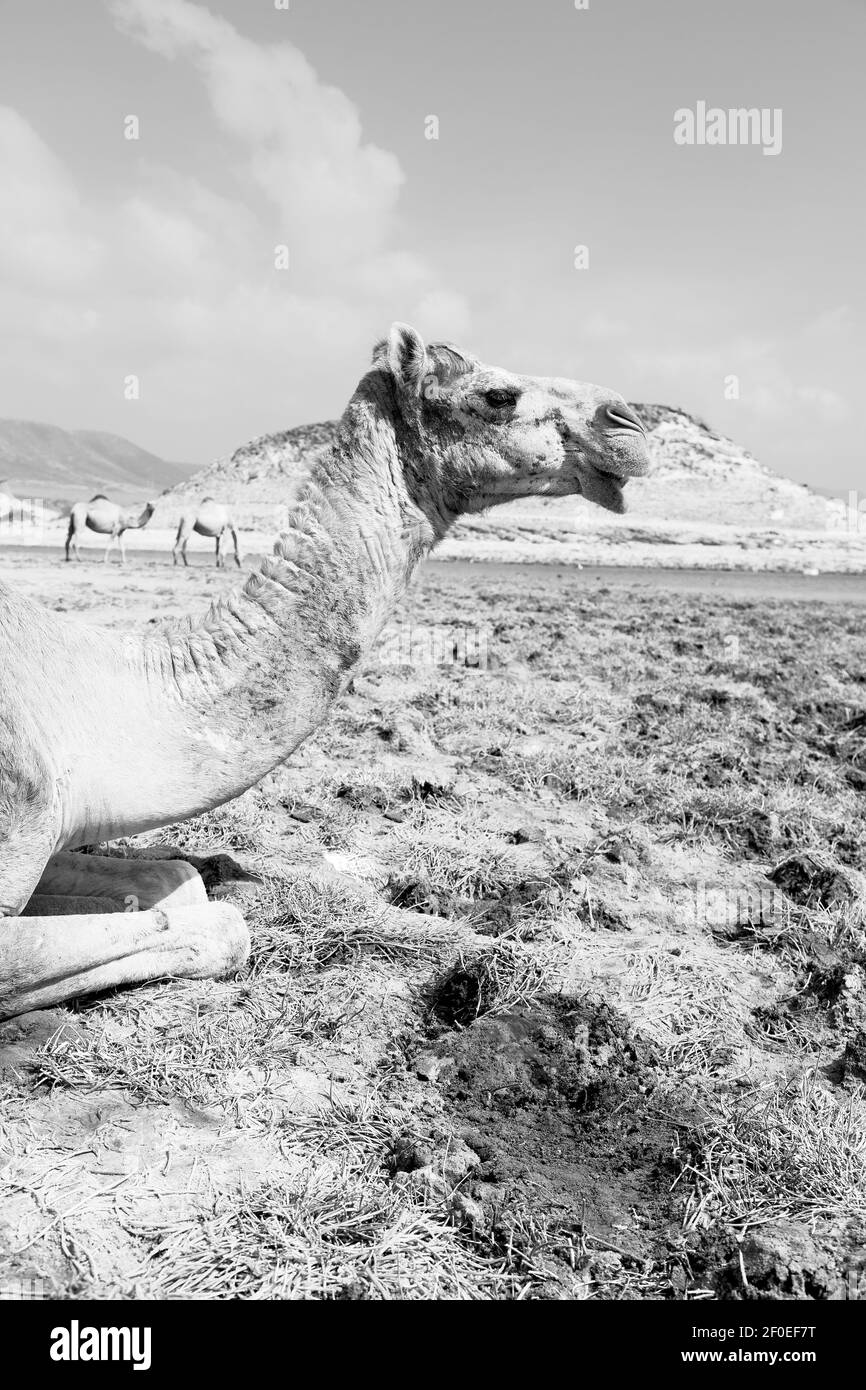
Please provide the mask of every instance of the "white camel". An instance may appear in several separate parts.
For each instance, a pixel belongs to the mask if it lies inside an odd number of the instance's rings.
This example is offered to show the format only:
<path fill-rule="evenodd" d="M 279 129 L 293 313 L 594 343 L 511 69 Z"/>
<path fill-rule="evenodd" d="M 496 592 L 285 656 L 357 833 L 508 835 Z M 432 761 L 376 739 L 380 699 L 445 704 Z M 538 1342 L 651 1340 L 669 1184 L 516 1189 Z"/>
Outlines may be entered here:
<path fill-rule="evenodd" d="M 225 565 L 221 555 L 221 542 L 227 531 L 233 540 L 235 562 L 240 569 L 241 563 L 239 552 L 237 531 L 229 508 L 210 497 L 204 497 L 197 506 L 185 511 L 182 515 L 173 550 L 173 563 L 177 564 L 179 554 L 184 565 L 188 565 L 187 546 L 191 535 L 195 533 L 215 540 L 216 568 Z"/>
<path fill-rule="evenodd" d="M 75 855 L 69 850 L 182 821 L 239 795 L 284 761 L 318 727 L 368 654 L 417 566 L 461 514 L 527 495 L 563 496 L 578 493 L 615 512 L 624 510 L 623 482 L 647 472 L 649 457 L 643 427 L 620 396 L 598 386 L 515 375 L 440 344 L 426 347 L 414 329 L 397 324 L 345 409 L 334 446 L 312 462 L 289 507 L 287 527 L 268 558 L 200 620 L 126 633 L 100 629 L 41 607 L 0 584 L 0 1018 L 108 988 L 168 976 L 203 977 L 236 970 L 246 958 L 250 942 L 244 918 L 231 903 L 207 903 L 201 880 L 187 863 Z"/>
<path fill-rule="evenodd" d="M 156 506 L 156 502 L 148 502 L 141 513 L 127 512 L 101 494 L 97 494 L 87 502 L 76 503 L 71 510 L 66 541 L 66 561 L 71 560 L 70 550 L 80 562 L 78 537 L 86 528 L 109 537 L 103 558 L 106 564 L 113 544 L 118 543 L 121 563 L 125 563 L 126 556 L 124 534 L 127 529 L 141 529 L 150 521 Z"/>

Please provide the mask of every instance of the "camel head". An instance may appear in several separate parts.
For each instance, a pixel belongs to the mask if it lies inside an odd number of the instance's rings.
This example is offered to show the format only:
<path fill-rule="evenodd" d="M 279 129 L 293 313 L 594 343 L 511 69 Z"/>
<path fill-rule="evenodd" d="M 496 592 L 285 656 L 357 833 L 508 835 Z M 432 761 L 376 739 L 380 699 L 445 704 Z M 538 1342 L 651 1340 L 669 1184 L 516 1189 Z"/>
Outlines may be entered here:
<path fill-rule="evenodd" d="M 448 344 L 425 344 L 414 328 L 395 323 L 388 339 L 374 349 L 374 367 L 391 375 L 402 426 L 415 436 L 425 462 L 440 471 L 440 487 L 448 506 L 458 511 L 476 511 L 496 503 L 533 495 L 560 496 L 578 494 L 616 513 L 624 512 L 623 486 L 629 478 L 646 475 L 650 461 L 644 426 L 621 396 L 606 388 L 566 379 L 525 376 L 487 365 Z"/>

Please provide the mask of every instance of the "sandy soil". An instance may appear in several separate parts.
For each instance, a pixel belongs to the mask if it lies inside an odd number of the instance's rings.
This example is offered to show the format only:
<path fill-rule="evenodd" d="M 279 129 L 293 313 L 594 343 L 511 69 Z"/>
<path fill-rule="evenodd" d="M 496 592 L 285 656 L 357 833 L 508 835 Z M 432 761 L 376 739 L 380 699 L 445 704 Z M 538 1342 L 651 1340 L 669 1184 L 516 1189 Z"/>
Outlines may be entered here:
<path fill-rule="evenodd" d="M 124 568 L 114 555 L 106 565 L 95 550 L 78 564 L 67 564 L 53 547 L 0 547 L 0 579 L 53 608 L 85 611 L 97 603 L 125 614 L 130 623 L 185 614 L 239 582 L 239 572 L 233 563 L 220 573 L 215 569 L 210 551 L 190 554 L 190 570 L 173 566 L 164 552 L 139 550 L 132 554 Z M 679 566 L 671 569 L 620 565 L 579 566 L 551 563 L 449 559 L 438 552 L 426 563 L 431 575 L 446 571 L 455 583 L 474 585 L 482 575 L 488 582 L 526 584 L 550 592 L 564 589 L 585 594 L 600 588 L 633 588 L 640 592 L 659 590 L 672 594 L 712 594 L 720 597 L 840 603 L 858 606 L 866 602 L 866 574 L 830 571 L 821 573 Z M 242 574 L 255 561 L 255 555 L 247 555 Z"/>
<path fill-rule="evenodd" d="M 233 980 L 161 983 L 26 1017 L 0 1027 L 0 1286 L 64 1296 L 386 1298 L 843 1298 L 864 1287 L 866 1218 L 865 643 L 861 613 L 843 589 L 829 600 L 617 580 L 595 575 L 430 565 L 329 725 L 285 768 L 229 808 L 112 850 L 143 854 L 156 842 L 197 858 L 213 894 L 238 901 L 252 926 L 252 960 Z M 0 555 L 0 578 L 58 608 L 135 627 L 201 607 L 237 577 L 201 566 L 178 572 L 151 557 L 128 567 L 68 566 L 21 552 Z"/>

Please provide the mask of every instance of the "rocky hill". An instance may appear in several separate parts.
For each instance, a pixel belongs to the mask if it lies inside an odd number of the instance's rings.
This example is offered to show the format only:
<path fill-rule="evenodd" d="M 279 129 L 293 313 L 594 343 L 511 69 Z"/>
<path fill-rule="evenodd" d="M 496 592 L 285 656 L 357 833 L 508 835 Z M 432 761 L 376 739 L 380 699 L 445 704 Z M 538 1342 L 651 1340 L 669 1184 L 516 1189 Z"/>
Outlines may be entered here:
<path fill-rule="evenodd" d="M 488 533 L 506 539 L 528 528 L 557 534 L 605 528 L 623 536 L 659 523 L 677 528 L 702 525 L 778 529 L 824 530 L 839 514 L 841 504 L 772 472 L 740 447 L 682 409 L 656 404 L 634 405 L 647 426 L 655 465 L 651 478 L 631 481 L 628 489 L 629 513 L 622 519 L 600 511 L 580 498 L 515 502 L 463 523 L 457 532 Z M 256 526 L 291 497 L 291 483 L 312 456 L 332 443 L 338 422 L 326 421 L 255 438 L 178 485 L 166 501 L 211 494 L 235 504 L 240 518 Z"/>
<path fill-rule="evenodd" d="M 627 491 L 629 510 L 623 517 L 601 510 L 581 497 L 517 501 L 462 520 L 436 552 L 441 559 L 537 562 L 564 564 L 866 572 L 866 533 L 849 526 L 843 503 L 773 472 L 733 441 L 720 435 L 682 409 L 657 404 L 635 405 L 647 425 L 654 466 L 649 478 L 632 480 Z M 337 424 L 327 420 L 259 437 L 178 483 L 160 501 L 148 529 L 127 535 L 130 548 L 169 549 L 182 511 L 206 495 L 231 503 L 247 555 L 269 551 L 285 519 L 297 482 L 311 459 L 333 441 Z M 61 523 L 42 532 L 46 543 L 61 543 Z M 212 549 L 212 543 L 194 537 L 191 549 Z M 159 489 L 137 485 L 136 497 Z M 119 456 L 106 450 L 110 463 Z"/>

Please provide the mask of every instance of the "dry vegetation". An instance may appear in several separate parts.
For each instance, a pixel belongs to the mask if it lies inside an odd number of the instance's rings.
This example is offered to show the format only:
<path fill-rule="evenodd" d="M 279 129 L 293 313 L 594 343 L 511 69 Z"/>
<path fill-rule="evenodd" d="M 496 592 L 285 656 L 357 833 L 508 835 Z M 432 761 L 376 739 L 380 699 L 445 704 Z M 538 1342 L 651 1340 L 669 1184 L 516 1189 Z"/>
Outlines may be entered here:
<path fill-rule="evenodd" d="M 325 730 L 285 769 L 229 808 L 150 838 L 201 860 L 210 892 L 240 902 L 252 927 L 253 956 L 234 980 L 162 983 L 27 1017 L 0 1028 L 0 1287 L 37 1278 L 55 1296 L 383 1299 L 842 1297 L 863 1283 L 866 1040 L 865 903 L 866 647 L 860 615 L 839 606 L 736 601 L 644 589 L 587 590 L 580 577 L 551 591 L 530 583 L 464 582 L 439 569 L 422 577 L 403 618 L 453 629 L 486 627 L 488 667 L 370 664 Z M 68 606 L 92 605 L 103 621 L 123 621 L 117 590 L 86 565 Z M 184 601 L 226 580 L 193 570 L 182 578 Z"/>

